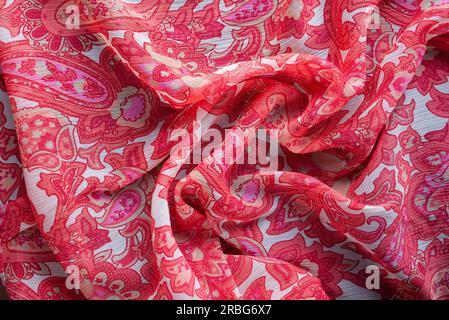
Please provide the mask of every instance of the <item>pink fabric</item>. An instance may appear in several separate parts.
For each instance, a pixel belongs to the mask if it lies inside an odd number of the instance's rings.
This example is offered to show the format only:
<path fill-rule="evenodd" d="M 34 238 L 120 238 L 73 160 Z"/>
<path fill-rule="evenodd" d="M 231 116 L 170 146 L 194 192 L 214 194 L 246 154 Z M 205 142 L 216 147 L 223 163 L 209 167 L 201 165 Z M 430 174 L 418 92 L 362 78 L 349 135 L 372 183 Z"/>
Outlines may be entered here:
<path fill-rule="evenodd" d="M 0 269 L 2 281 L 10 299 L 360 299 L 449 299 L 449 1 L 377 0 L 363 1 L 341 0 L 92 0 L 70 1 L 34 0 L 0 0 L 0 227 Z M 245 159 L 257 153 L 247 146 L 264 129 L 272 152 L 269 166 L 258 157 L 256 163 L 222 162 L 228 146 L 242 146 Z M 209 156 L 197 158 L 211 140 L 211 132 L 223 138 Z M 228 129 L 237 130 L 244 138 L 238 142 Z M 68 285 L 79 274 L 79 290 Z M 377 273 L 379 282 L 370 282 Z"/>

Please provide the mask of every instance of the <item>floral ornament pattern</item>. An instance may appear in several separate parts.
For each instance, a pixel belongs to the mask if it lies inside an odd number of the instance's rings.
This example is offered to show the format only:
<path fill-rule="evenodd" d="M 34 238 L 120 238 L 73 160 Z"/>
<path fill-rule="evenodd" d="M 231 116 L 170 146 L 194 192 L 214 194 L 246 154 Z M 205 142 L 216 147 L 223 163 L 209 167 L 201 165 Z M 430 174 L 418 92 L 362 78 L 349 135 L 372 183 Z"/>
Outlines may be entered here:
<path fill-rule="evenodd" d="M 449 299 L 449 1 L 353 0 L 145 0 L 135 1 L 101 0 L 58 1 L 54 0 L 0 0 L 0 281 L 11 299 L 354 299 Z M 275 150 L 276 168 L 268 168 L 259 157 L 255 163 L 221 162 L 231 140 L 234 146 L 249 146 L 257 130 L 277 130 L 277 141 L 268 140 L 270 152 Z M 194 157 L 211 140 L 208 131 L 228 138 L 226 129 L 241 129 L 243 141 L 222 139 L 208 156 L 192 162 L 176 157 L 177 142 L 171 138 L 180 129 L 196 139 L 185 151 Z M 368 266 L 379 268 L 379 288 L 370 288 L 366 285 Z M 72 269 L 79 270 L 79 291 L 66 286 Z M 69 28 L 65 22 L 72 17 L 75 4 L 78 24 Z M 257 152 L 243 151 L 246 160 Z"/>

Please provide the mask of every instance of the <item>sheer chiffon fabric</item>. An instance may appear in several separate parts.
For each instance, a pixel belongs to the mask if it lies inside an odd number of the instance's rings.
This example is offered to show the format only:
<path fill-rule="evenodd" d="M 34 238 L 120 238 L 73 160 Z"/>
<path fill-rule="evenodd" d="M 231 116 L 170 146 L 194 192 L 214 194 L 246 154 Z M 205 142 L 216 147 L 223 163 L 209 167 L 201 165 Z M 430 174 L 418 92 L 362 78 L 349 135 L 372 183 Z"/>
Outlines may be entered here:
<path fill-rule="evenodd" d="M 0 0 L 0 271 L 2 284 L 11 299 L 449 299 L 449 1 L 355 0 L 92 0 L 66 1 L 40 0 Z M 212 140 L 208 134 L 212 129 L 225 139 L 230 129 L 239 129 L 247 137 L 262 129 L 277 131 L 275 169 L 263 163 L 223 163 L 220 158 L 226 147 L 224 142 L 198 161 L 179 161 L 175 151 L 180 142 L 172 137 L 175 132 L 184 132 L 194 140 L 185 150 L 190 157 Z M 378 275 L 378 285 L 371 287 L 370 277 Z M 69 286 L 79 279 L 79 288 Z"/>

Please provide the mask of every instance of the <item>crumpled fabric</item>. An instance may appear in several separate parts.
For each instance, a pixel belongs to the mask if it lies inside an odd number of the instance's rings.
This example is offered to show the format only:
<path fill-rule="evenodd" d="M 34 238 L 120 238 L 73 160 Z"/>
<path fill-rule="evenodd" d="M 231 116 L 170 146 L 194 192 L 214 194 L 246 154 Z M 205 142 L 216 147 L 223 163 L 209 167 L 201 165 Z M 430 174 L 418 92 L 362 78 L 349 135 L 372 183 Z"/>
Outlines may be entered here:
<path fill-rule="evenodd" d="M 69 1 L 37 0 L 0 0 L 0 268 L 2 285 L 12 299 L 449 299 L 449 1 L 355 0 L 85 0 Z M 203 136 L 211 128 L 226 136 L 226 129 L 239 129 L 249 134 L 263 128 L 277 131 L 277 167 L 268 169 L 261 163 L 222 163 L 219 156 L 226 146 L 219 145 L 213 154 L 197 162 L 177 161 L 172 134 L 181 128 L 198 139 L 186 149 L 191 156 L 197 146 L 208 142 Z M 79 289 L 66 285 L 74 274 L 67 270 L 77 270 Z M 369 286 L 377 271 L 378 285 Z"/>

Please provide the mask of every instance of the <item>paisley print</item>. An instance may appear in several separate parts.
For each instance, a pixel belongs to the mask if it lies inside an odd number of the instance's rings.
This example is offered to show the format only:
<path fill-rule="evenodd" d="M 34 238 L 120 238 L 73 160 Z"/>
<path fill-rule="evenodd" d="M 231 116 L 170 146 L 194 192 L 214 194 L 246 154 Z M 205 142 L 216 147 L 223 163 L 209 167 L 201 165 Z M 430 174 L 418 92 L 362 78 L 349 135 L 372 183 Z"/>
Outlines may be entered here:
<path fill-rule="evenodd" d="M 128 1 L 112 0 L 0 0 L 0 283 L 11 299 L 204 299 L 449 299 L 449 1 L 353 0 L 155 0 Z M 378 269 L 379 288 L 367 285 L 371 268 Z M 79 286 L 68 285 L 74 278 Z"/>

